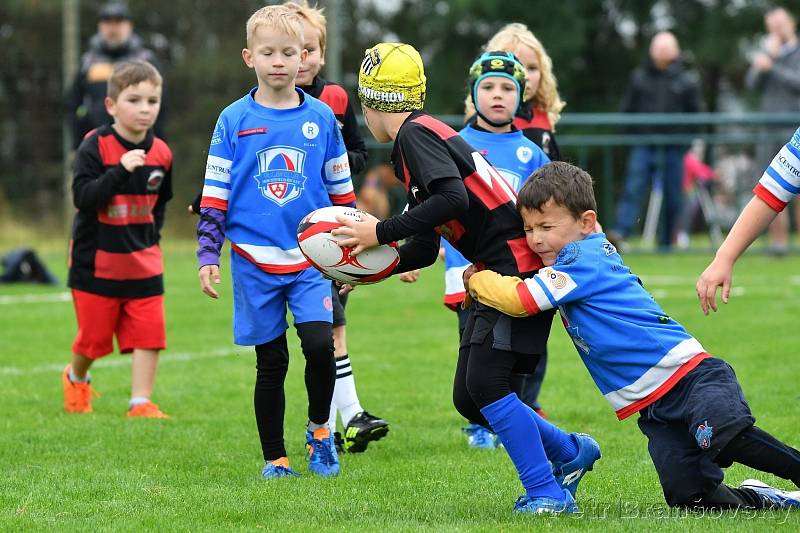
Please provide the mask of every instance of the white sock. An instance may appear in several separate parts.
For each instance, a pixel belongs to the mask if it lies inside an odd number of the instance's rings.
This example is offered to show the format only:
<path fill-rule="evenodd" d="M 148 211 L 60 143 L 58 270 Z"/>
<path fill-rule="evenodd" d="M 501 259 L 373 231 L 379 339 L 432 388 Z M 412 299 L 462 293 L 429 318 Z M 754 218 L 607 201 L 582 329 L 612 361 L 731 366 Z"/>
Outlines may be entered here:
<path fill-rule="evenodd" d="M 332 398 L 331 404 L 328 425 L 332 432 L 335 432 L 336 430 L 337 415 L 338 413 L 335 403 Z"/>
<path fill-rule="evenodd" d="M 141 404 L 146 403 L 149 401 L 149 397 L 137 396 L 136 397 L 132 397 L 129 402 L 129 408 L 132 408 L 136 406 Z"/>
<path fill-rule="evenodd" d="M 328 428 L 328 423 L 326 422 L 322 424 L 317 424 L 309 420 L 307 427 L 308 431 L 311 431 L 312 433 L 316 430 L 322 428 Z"/>
<path fill-rule="evenodd" d="M 74 373 L 72 368 L 70 368 L 68 375 L 70 382 L 75 383 L 86 383 L 90 381 L 90 377 L 88 371 L 87 374 L 83 377 L 85 378 L 78 378 Z"/>
<path fill-rule="evenodd" d="M 346 428 L 351 419 L 356 415 L 363 411 L 358 398 L 351 366 L 349 356 L 347 355 L 336 359 L 336 379 L 332 404 L 335 404 L 340 413 L 343 427 Z"/>

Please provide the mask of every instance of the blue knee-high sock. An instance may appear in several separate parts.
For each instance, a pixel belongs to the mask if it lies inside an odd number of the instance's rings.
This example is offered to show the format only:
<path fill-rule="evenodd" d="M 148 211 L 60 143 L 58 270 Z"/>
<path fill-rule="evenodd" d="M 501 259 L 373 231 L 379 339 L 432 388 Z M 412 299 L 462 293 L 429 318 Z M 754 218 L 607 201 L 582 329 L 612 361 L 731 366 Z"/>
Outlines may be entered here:
<path fill-rule="evenodd" d="M 538 428 L 542 444 L 548 459 L 553 462 L 567 463 L 573 460 L 578 454 L 578 449 L 576 441 L 574 437 L 553 424 L 549 422 L 536 413 L 530 406 L 524 405 Z"/>
<path fill-rule="evenodd" d="M 537 497 L 546 496 L 563 502 L 564 493 L 555 480 L 543 448 L 536 424 L 531 420 L 526 407 L 519 399 L 515 393 L 510 394 L 480 410 L 500 438 L 506 450 L 517 470 L 521 481 L 529 497 Z"/>

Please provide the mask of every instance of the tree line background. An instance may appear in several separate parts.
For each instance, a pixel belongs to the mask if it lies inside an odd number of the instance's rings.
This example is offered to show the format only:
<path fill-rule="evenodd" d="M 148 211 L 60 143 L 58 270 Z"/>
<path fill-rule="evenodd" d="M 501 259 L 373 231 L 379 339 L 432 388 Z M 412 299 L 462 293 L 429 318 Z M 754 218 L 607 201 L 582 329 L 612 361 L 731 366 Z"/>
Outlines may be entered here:
<path fill-rule="evenodd" d="M 566 112 L 615 112 L 631 71 L 646 58 L 649 40 L 656 31 L 667 29 L 676 33 L 688 62 L 699 74 L 708 111 L 727 110 L 730 98 L 749 110 L 756 100 L 742 89 L 748 54 L 763 33 L 763 14 L 773 3 L 763 0 L 559 0 L 507 0 L 492 2 L 481 0 L 341 0 L 343 79 L 338 80 L 348 89 L 359 111 L 355 94 L 357 71 L 364 49 L 381 40 L 398 40 L 414 44 L 424 56 L 428 81 L 426 110 L 434 114 L 461 114 L 468 66 L 489 37 L 506 22 L 523 22 L 539 37 L 552 58 Z M 0 219 L 55 228 L 61 225 L 63 198 L 62 124 L 65 116 L 61 55 L 62 5 L 61 0 L 3 0 L 0 4 Z M 159 57 L 166 83 L 168 107 L 167 137 L 175 155 L 174 175 L 175 193 L 169 224 L 184 229 L 193 223 L 184 213 L 185 207 L 200 188 L 210 134 L 219 111 L 255 84 L 253 73 L 241 62 L 245 21 L 253 11 L 268 2 L 253 0 L 133 0 L 129 1 L 137 32 Z M 80 1 L 80 37 L 82 49 L 96 30 L 96 16 L 101 0 Z M 780 3 L 800 16 L 800 0 Z M 370 164 L 379 164 L 388 152 L 377 152 Z"/>

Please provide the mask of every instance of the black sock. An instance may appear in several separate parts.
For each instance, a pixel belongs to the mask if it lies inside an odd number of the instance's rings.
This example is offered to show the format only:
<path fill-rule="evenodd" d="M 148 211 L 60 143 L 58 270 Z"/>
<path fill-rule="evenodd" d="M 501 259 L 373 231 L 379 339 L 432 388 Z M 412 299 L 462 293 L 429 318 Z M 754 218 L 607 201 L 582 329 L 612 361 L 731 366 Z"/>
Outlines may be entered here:
<path fill-rule="evenodd" d="M 734 488 L 721 483 L 715 490 L 693 503 L 687 506 L 691 508 L 714 509 L 734 509 L 738 508 L 761 509 L 769 508 L 773 505 L 771 501 L 762 496 L 752 489 L 744 488 Z"/>
<path fill-rule="evenodd" d="M 283 429 L 285 406 L 284 383 L 288 368 L 289 356 L 285 332 L 279 337 L 267 343 L 256 346 L 257 362 L 257 373 L 254 394 L 254 404 L 257 426 L 263 454 L 265 461 L 271 461 L 287 455 L 285 448 Z"/>
<path fill-rule="evenodd" d="M 322 425 L 328 422 L 336 377 L 336 367 L 331 323 L 325 322 L 306 322 L 295 325 L 301 342 L 301 347 L 306 360 L 305 375 L 305 382 L 309 400 L 308 417 L 311 422 Z"/>
<path fill-rule="evenodd" d="M 740 433 L 729 442 L 717 456 L 715 460 L 721 467 L 726 467 L 736 462 L 764 472 L 770 473 L 782 478 L 790 480 L 796 485 L 800 487 L 800 452 L 793 448 L 783 443 L 768 433 L 755 426 L 751 426 Z"/>

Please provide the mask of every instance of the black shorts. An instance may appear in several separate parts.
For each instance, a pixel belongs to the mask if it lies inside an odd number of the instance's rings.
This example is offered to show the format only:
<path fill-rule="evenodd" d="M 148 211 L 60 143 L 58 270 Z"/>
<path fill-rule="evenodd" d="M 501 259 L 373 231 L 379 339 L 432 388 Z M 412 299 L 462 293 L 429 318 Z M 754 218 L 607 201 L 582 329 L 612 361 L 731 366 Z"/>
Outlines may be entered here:
<path fill-rule="evenodd" d="M 551 310 L 529 317 L 516 318 L 506 315 L 495 309 L 476 302 L 470 307 L 469 312 L 474 315 L 474 325 L 461 340 L 461 345 L 482 344 L 488 334 L 492 331 L 494 338 L 492 348 L 497 350 L 513 352 L 524 355 L 539 355 L 546 352 L 547 343 L 555 311 Z M 539 358 L 535 357 L 530 360 L 530 368 L 526 368 L 525 362 L 521 361 L 515 371 L 522 373 L 532 373 Z"/>
<path fill-rule="evenodd" d="M 349 295 L 339 295 L 339 289 L 335 282 L 331 282 L 331 291 L 333 310 L 333 322 L 332 327 L 340 327 L 346 325 L 345 309 Z"/>
<path fill-rule="evenodd" d="M 723 472 L 715 460 L 717 456 L 736 435 L 756 423 L 732 368 L 724 360 L 709 358 L 702 361 L 676 384 L 669 392 L 657 401 L 640 411 L 639 428 L 648 437 L 648 449 L 659 477 L 668 504 L 679 504 L 694 496 L 700 497 L 713 491 L 723 480 Z"/>

